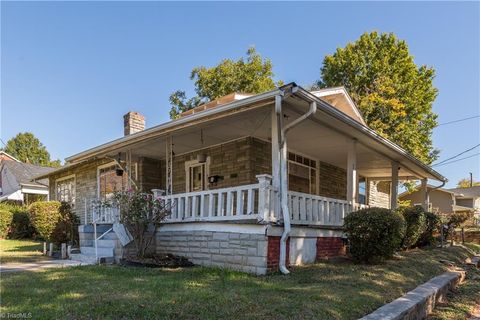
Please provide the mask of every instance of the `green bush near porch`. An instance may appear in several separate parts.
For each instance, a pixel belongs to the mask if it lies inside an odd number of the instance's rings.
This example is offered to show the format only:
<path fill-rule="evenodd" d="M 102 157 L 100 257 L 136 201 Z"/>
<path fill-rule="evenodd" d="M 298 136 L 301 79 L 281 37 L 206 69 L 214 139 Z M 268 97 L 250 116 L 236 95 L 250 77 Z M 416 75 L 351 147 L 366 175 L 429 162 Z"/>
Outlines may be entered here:
<path fill-rule="evenodd" d="M 369 208 L 350 213 L 344 220 L 344 229 L 349 241 L 349 253 L 357 262 L 375 263 L 392 257 L 396 250 L 400 249 L 405 233 L 405 220 L 401 214 L 384 208 Z"/>
<path fill-rule="evenodd" d="M 43 271 L 2 274 L 0 289 L 2 293 L 2 313 L 32 312 L 32 319 L 266 319 L 356 319 L 397 298 L 419 285 L 449 269 L 439 260 L 449 260 L 460 266 L 471 254 L 461 246 L 441 249 L 416 249 L 399 253 L 399 257 L 376 265 L 360 265 L 345 261 L 339 262 L 325 261 L 308 266 L 294 268 L 288 277 L 278 273 L 260 277 L 228 270 L 198 267 L 182 269 L 129 268 L 118 266 L 83 266 L 70 268 L 48 269 Z M 16 242 L 15 250 L 22 250 Z M 32 244 L 25 243 L 29 251 Z M 0 242 L 0 248 L 8 247 Z"/>
<path fill-rule="evenodd" d="M 423 234 L 426 230 L 427 225 L 427 221 L 425 211 L 422 206 L 412 206 L 414 207 L 409 207 L 399 210 L 405 219 L 406 225 L 405 235 L 403 240 L 402 247 L 406 249 L 417 246 L 418 241 Z"/>
<path fill-rule="evenodd" d="M 13 216 L 13 213 L 9 211 L 4 209 L 0 209 L 0 238 L 4 239 L 7 238 L 8 234 L 10 233 Z"/>
<path fill-rule="evenodd" d="M 30 205 L 28 209 L 30 217 L 32 224 L 35 228 L 41 238 L 48 241 L 51 241 L 51 236 L 56 227 L 61 216 L 59 209 L 61 205 L 59 201 L 40 201 L 34 203 Z"/>

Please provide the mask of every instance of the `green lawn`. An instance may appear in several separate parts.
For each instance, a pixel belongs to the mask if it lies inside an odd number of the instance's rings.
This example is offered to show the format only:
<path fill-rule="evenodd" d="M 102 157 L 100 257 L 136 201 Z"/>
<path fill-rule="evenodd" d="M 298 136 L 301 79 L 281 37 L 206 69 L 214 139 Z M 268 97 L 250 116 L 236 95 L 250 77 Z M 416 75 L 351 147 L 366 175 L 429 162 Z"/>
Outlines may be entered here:
<path fill-rule="evenodd" d="M 49 259 L 42 255 L 43 246 L 43 242 L 30 240 L 0 240 L 0 260 L 1 264 L 12 263 L 23 263 L 32 262 L 40 260 Z"/>
<path fill-rule="evenodd" d="M 326 262 L 307 267 L 297 268 L 288 276 L 277 274 L 260 277 L 235 272 L 209 268 L 164 269 L 128 268 L 116 266 L 86 266 L 2 275 L 1 287 L 1 313 L 14 313 L 31 312 L 34 319 L 106 319 L 159 318 L 176 319 L 180 318 L 197 319 L 257 318 L 264 319 L 355 319 L 402 295 L 418 285 L 447 270 L 446 266 L 437 260 L 444 259 L 460 263 L 470 255 L 466 248 L 455 247 L 446 249 L 416 250 L 404 253 L 401 257 L 381 265 L 358 265 L 348 262 Z"/>
<path fill-rule="evenodd" d="M 467 274 L 465 281 L 452 293 L 448 295 L 448 301 L 442 305 L 438 306 L 432 315 L 430 319 L 455 320 L 460 320 L 467 319 L 473 311 L 476 305 L 480 305 L 480 273 L 479 269 L 471 268 Z M 480 254 L 480 245 L 471 243 L 465 243 L 465 246 L 473 250 L 476 254 Z"/>

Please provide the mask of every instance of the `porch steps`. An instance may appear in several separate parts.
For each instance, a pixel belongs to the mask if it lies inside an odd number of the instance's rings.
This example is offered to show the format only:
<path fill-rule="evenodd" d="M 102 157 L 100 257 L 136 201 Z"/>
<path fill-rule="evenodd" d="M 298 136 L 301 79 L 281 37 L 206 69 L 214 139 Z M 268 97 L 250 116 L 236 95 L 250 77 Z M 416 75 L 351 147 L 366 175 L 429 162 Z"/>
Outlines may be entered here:
<path fill-rule="evenodd" d="M 110 231 L 99 240 L 97 240 L 97 250 L 95 250 L 95 242 L 94 229 L 92 225 L 85 225 L 79 230 L 83 236 L 81 236 L 80 246 L 80 250 L 77 249 L 70 254 L 70 259 L 79 261 L 85 264 L 110 263 L 114 263 L 114 252 L 118 237 L 111 229 L 113 225 L 97 225 L 97 237 L 108 231 Z"/>

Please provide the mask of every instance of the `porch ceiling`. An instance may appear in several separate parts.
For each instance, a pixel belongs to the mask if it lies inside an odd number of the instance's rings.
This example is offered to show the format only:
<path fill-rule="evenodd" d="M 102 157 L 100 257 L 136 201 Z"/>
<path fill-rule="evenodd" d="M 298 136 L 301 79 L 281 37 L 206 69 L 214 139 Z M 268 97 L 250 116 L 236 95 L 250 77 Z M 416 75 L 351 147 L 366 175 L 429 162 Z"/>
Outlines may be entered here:
<path fill-rule="evenodd" d="M 178 131 L 173 136 L 173 150 L 176 155 L 190 152 L 211 146 L 220 144 L 243 137 L 251 136 L 270 141 L 271 131 L 271 112 L 273 105 L 266 106 L 246 111 L 212 122 L 206 122 L 194 127 Z M 324 125 L 316 119 L 308 119 L 297 126 L 288 133 L 288 142 L 289 150 L 346 169 L 347 159 L 347 144 L 350 138 L 329 126 Z M 365 177 L 383 179 L 389 179 L 391 172 L 391 160 L 367 147 L 362 144 L 357 144 L 357 163 L 358 173 Z M 162 137 L 136 144 L 131 148 L 133 156 L 142 156 L 159 159 L 165 158 L 165 148 L 166 138 Z M 285 102 L 284 113 L 284 121 L 287 123 L 297 118 L 300 111 L 301 103 L 295 99 L 287 98 Z M 399 176 L 405 178 L 413 178 L 415 174 L 401 166 Z M 201 137 L 203 132 L 203 144 Z"/>

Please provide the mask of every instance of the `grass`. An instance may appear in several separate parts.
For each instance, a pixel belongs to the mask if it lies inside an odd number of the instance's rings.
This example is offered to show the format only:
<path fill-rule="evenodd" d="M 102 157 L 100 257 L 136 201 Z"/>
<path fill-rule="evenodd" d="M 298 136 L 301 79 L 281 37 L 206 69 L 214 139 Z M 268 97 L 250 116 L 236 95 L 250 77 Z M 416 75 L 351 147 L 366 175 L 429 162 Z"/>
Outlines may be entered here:
<path fill-rule="evenodd" d="M 447 302 L 438 306 L 434 311 L 430 318 L 432 319 L 445 320 L 461 320 L 469 318 L 475 311 L 475 308 L 479 308 L 480 304 L 480 269 L 471 267 L 467 272 L 467 276 L 464 282 L 453 292 L 449 293 Z M 466 246 L 477 254 L 480 254 L 480 245 L 471 243 L 465 243 Z"/>
<path fill-rule="evenodd" d="M 16 313 L 31 312 L 34 319 L 64 318 L 69 319 L 113 319 L 150 318 L 175 319 L 179 318 L 198 319 L 258 318 L 265 319 L 355 319 L 402 295 L 418 285 L 447 270 L 441 259 L 453 261 L 460 265 L 469 254 L 467 249 L 460 247 L 442 249 L 416 250 L 402 253 L 400 257 L 380 265 L 357 265 L 348 261 L 318 263 L 312 266 L 297 268 L 288 276 L 277 274 L 260 277 L 232 271 L 210 268 L 164 269 L 130 268 L 115 266 L 86 266 L 2 275 L 1 288 L 1 313 Z"/>
<path fill-rule="evenodd" d="M 43 243 L 39 241 L 27 240 L 0 240 L 0 260 L 1 264 L 12 263 L 22 263 L 33 262 L 41 260 L 48 259 L 48 258 L 42 255 Z"/>

